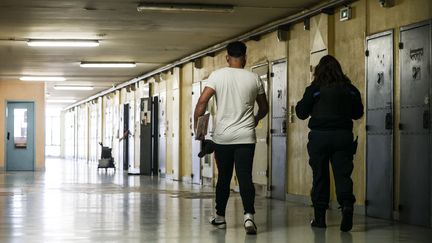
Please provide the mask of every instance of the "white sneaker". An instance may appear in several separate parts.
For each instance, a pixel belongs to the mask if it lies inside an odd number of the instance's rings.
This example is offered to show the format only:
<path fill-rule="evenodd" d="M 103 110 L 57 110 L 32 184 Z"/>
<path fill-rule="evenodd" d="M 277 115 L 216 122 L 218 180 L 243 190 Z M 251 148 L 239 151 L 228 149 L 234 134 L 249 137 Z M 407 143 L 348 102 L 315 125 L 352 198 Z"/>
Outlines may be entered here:
<path fill-rule="evenodd" d="M 244 227 L 247 234 L 256 234 L 257 232 L 257 228 L 254 222 L 254 215 L 248 213 L 244 215 Z"/>
<path fill-rule="evenodd" d="M 217 215 L 215 216 L 211 216 L 209 219 L 209 223 L 216 227 L 220 229 L 224 229 L 226 228 L 226 224 L 225 217 Z"/>

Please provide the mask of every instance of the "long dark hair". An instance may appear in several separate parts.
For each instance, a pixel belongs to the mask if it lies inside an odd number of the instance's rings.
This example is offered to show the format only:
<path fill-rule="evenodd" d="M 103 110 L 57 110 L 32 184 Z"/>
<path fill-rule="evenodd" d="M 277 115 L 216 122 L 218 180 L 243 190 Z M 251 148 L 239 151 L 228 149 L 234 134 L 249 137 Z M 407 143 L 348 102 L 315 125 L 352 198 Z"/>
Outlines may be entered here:
<path fill-rule="evenodd" d="M 349 79 L 343 72 L 340 64 L 337 59 L 330 55 L 326 55 L 320 59 L 319 63 L 316 67 L 314 73 L 314 79 L 312 84 L 319 87 L 326 86 L 341 84 L 348 84 L 352 82 Z"/>

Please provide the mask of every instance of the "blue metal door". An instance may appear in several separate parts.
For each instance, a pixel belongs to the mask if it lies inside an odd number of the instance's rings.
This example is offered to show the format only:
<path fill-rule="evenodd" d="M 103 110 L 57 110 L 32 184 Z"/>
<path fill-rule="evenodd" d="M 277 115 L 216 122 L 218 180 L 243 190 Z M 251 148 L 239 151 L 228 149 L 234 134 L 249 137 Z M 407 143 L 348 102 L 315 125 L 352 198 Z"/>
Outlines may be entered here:
<path fill-rule="evenodd" d="M 7 128 L 6 135 L 6 152 L 7 156 L 6 161 L 6 169 L 9 171 L 33 171 L 34 169 L 35 144 L 34 133 L 34 102 L 7 102 L 6 121 Z"/>

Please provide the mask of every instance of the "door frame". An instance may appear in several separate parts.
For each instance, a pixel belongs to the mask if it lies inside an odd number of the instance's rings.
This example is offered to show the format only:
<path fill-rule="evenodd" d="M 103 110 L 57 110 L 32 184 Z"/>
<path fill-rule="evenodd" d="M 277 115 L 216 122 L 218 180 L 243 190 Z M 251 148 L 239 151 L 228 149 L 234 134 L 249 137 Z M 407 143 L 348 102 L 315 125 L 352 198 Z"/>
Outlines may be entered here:
<path fill-rule="evenodd" d="M 267 179 L 267 184 L 265 185 L 266 189 L 267 192 L 271 191 L 271 137 L 270 131 L 271 123 L 271 111 L 266 115 L 267 119 L 267 134 L 266 138 L 267 154 L 266 153 L 267 161 L 266 160 L 267 169 L 266 173 Z M 269 104 L 269 106 L 271 105 L 269 100 L 271 96 L 270 94 L 271 90 L 271 68 L 273 64 L 277 62 L 277 61 L 272 62 L 266 61 L 265 62 L 259 63 L 250 67 L 250 71 L 253 72 L 254 69 L 258 69 L 258 68 L 267 66 L 267 87 L 263 87 L 267 89 L 266 97 Z M 279 61 L 287 60 L 287 58 L 283 58 L 285 59 L 280 59 Z M 261 81 L 261 77 L 259 77 L 260 79 Z"/>
<path fill-rule="evenodd" d="M 202 84 L 199 80 L 198 82 L 193 82 L 192 84 L 191 97 L 192 102 L 191 103 L 191 115 L 190 119 L 191 123 L 190 122 L 191 128 L 191 149 L 192 153 L 191 168 L 191 183 L 194 184 L 202 185 L 203 180 L 202 177 L 202 168 L 203 170 L 202 162 L 202 158 L 199 158 L 197 154 L 195 153 L 194 149 L 198 148 L 195 146 L 198 146 L 199 151 L 202 145 L 201 141 L 195 140 L 195 131 L 193 128 L 193 121 L 194 111 L 196 104 L 197 104 L 202 91 Z M 197 166 L 197 162 L 199 165 L 199 170 L 198 168 L 199 173 L 197 176 L 197 174 L 194 173 Z M 197 95 L 196 99 L 197 103 L 194 103 L 194 95 Z M 194 92 L 197 87 L 198 87 L 198 93 L 194 93 Z M 196 182 L 197 178 L 198 175 L 198 181 L 199 182 Z"/>
<path fill-rule="evenodd" d="M 37 102 L 33 100 L 11 100 L 7 99 L 6 101 L 5 99 L 5 123 L 4 127 L 5 135 L 4 140 L 5 138 L 4 150 L 5 148 L 4 159 L 5 163 L 4 167 L 4 171 L 7 171 L 8 165 L 7 154 L 8 156 L 7 143 L 6 138 L 7 134 L 8 120 L 8 107 L 9 103 L 32 103 L 33 105 L 33 122 L 32 126 L 34 133 L 32 141 L 34 150 L 33 153 L 33 171 L 37 170 L 36 169 L 36 129 L 35 131 L 37 119 L 36 118 Z M 44 137 L 44 157 L 45 155 L 45 135 Z M 44 134 L 45 132 L 45 126 L 44 128 Z"/>
<path fill-rule="evenodd" d="M 390 180 L 392 187 L 391 198 L 392 196 L 392 212 L 394 212 L 395 204 L 395 192 L 394 194 L 395 186 L 394 174 L 395 162 L 395 154 L 394 156 L 395 148 L 395 132 L 396 128 L 395 119 L 395 96 L 394 92 L 395 72 L 395 49 L 394 44 L 395 30 L 391 29 L 387 30 L 366 36 L 365 41 L 365 54 L 368 49 L 368 41 L 389 35 L 391 36 L 392 44 L 392 61 L 391 65 L 393 66 L 392 70 L 391 85 L 391 99 L 392 105 L 391 109 L 393 130 L 392 128 L 391 133 L 391 152 L 390 150 L 391 158 L 391 165 L 390 165 L 392 172 Z M 369 82 L 368 81 L 368 56 L 365 59 L 365 93 L 366 97 L 365 102 L 365 121 L 367 126 L 369 118 L 367 112 L 368 104 L 368 100 L 369 96 L 368 89 Z M 368 186 L 368 171 L 367 167 L 368 163 L 368 153 L 367 144 L 365 144 L 365 161 L 366 165 L 365 170 L 365 207 L 364 209 L 367 216 L 367 204 L 368 200 L 367 196 Z M 365 143 L 367 143 L 368 136 L 367 133 L 367 128 L 366 131 L 365 138 Z M 392 219 L 395 217 L 392 213 Z"/>

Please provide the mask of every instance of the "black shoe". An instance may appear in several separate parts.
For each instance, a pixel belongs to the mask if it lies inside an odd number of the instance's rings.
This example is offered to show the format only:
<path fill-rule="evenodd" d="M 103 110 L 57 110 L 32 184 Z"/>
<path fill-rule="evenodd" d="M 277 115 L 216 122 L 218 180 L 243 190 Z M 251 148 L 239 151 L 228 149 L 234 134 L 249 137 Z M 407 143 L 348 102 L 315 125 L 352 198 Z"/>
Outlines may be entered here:
<path fill-rule="evenodd" d="M 311 226 L 313 227 L 322 228 L 326 228 L 326 209 L 316 208 L 314 208 L 314 218 L 311 222 Z"/>
<path fill-rule="evenodd" d="M 342 219 L 340 227 L 340 230 L 344 232 L 347 232 L 351 230 L 353 225 L 353 207 L 351 206 L 344 206 L 342 209 Z"/>

